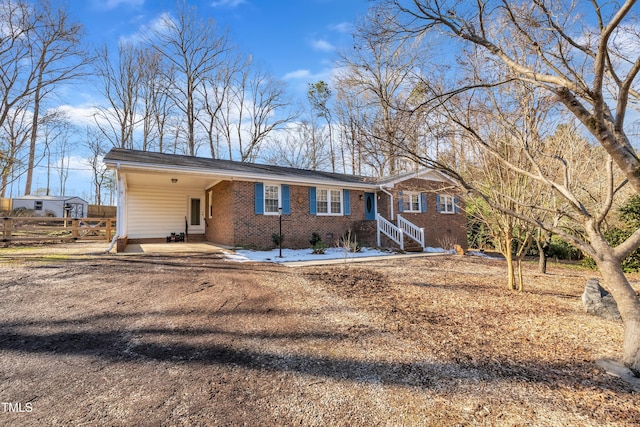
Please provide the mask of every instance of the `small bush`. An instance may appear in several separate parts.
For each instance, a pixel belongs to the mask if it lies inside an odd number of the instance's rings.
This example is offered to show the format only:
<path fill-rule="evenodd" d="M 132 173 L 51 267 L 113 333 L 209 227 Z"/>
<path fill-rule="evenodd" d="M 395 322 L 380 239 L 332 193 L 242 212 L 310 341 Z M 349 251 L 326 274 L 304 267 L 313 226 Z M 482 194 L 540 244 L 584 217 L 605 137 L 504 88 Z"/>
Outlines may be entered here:
<path fill-rule="evenodd" d="M 631 236 L 640 226 L 640 195 L 632 195 L 619 210 L 620 218 L 625 224 L 621 227 L 616 227 L 609 230 L 604 233 L 604 237 L 610 246 L 615 247 L 619 245 Z M 635 250 L 632 254 L 622 261 L 622 267 L 624 272 L 636 272 L 640 271 L 640 248 Z M 595 261 L 589 257 L 584 260 L 583 264 L 594 269 L 597 267 Z"/>
<path fill-rule="evenodd" d="M 620 244 L 630 237 L 633 231 L 631 230 L 625 230 L 618 228 L 614 228 L 604 233 L 604 237 L 611 246 L 614 247 Z M 634 251 L 633 253 L 623 260 L 621 264 L 624 272 L 627 273 L 640 271 L 640 248 Z M 585 257 L 582 264 L 593 269 L 597 269 L 597 266 L 594 260 L 590 257 Z"/>
<path fill-rule="evenodd" d="M 271 237 L 272 239 L 273 244 L 277 247 L 279 247 L 282 243 L 283 242 L 285 237 L 284 234 L 273 233 Z"/>
<path fill-rule="evenodd" d="M 30 217 L 34 216 L 34 211 L 25 207 L 21 207 L 14 209 L 11 214 L 11 216 L 16 217 Z"/>
<path fill-rule="evenodd" d="M 360 252 L 361 248 L 358 242 L 354 233 L 350 229 L 339 239 L 338 246 L 345 249 L 346 252 Z"/>
<path fill-rule="evenodd" d="M 450 250 L 454 249 L 454 248 L 457 243 L 457 239 L 450 233 L 448 233 L 437 239 L 437 241 L 440 247 L 441 248 L 445 250 Z"/>
<path fill-rule="evenodd" d="M 551 258 L 556 258 L 562 260 L 579 260 L 583 258 L 582 252 L 578 249 L 556 236 L 553 236 L 551 240 L 550 245 L 548 251 L 548 256 Z"/>
<path fill-rule="evenodd" d="M 327 245 L 323 242 L 319 241 L 314 245 L 311 246 L 312 252 L 314 254 L 324 254 L 327 247 Z"/>
<path fill-rule="evenodd" d="M 310 238 L 309 242 L 312 248 L 313 247 L 322 241 L 322 239 L 319 233 L 313 231 L 311 239 Z"/>
<path fill-rule="evenodd" d="M 312 251 L 313 254 L 324 254 L 327 247 L 327 245 L 323 242 L 321 237 L 319 233 L 315 232 L 313 232 L 310 240 L 309 241 Z"/>

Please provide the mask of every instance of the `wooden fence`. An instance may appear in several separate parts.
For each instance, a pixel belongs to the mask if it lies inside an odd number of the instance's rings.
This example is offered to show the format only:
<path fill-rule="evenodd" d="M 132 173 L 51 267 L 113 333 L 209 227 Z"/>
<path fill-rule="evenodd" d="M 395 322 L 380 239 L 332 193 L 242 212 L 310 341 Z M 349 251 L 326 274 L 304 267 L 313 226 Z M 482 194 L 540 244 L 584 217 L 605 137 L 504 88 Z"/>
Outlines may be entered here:
<path fill-rule="evenodd" d="M 8 198 L 0 198 L 0 212 L 7 212 L 11 211 L 12 207 L 12 199 Z"/>
<path fill-rule="evenodd" d="M 5 217 L 0 219 L 0 234 L 2 242 L 27 242 L 50 241 L 111 240 L 116 230 L 116 218 L 63 218 L 41 217 Z"/>
<path fill-rule="evenodd" d="M 116 217 L 117 211 L 117 206 L 95 205 L 90 204 L 88 207 L 88 211 L 87 216 L 91 218 L 109 218 Z"/>

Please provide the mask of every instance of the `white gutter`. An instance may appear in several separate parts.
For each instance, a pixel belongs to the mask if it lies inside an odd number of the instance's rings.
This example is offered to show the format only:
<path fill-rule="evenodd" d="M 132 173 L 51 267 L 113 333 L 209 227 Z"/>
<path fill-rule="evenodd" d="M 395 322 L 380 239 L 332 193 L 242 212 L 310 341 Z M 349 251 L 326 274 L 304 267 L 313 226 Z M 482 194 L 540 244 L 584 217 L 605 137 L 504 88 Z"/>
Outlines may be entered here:
<path fill-rule="evenodd" d="M 113 161 L 107 160 L 103 162 L 108 166 L 106 167 L 119 169 L 121 165 L 132 172 L 141 172 L 150 171 L 164 173 L 170 172 L 201 176 L 220 177 L 224 179 L 254 181 L 267 180 L 277 182 L 282 182 L 313 185 L 324 185 L 332 187 L 336 187 L 354 189 L 376 189 L 378 184 L 361 182 L 356 183 L 347 181 L 322 179 L 304 178 L 295 177 L 290 175 L 286 176 L 275 174 L 218 170 L 214 172 L 210 172 L 205 169 L 196 169 L 179 166 L 163 165 L 141 165 L 140 163 L 124 161 Z"/>

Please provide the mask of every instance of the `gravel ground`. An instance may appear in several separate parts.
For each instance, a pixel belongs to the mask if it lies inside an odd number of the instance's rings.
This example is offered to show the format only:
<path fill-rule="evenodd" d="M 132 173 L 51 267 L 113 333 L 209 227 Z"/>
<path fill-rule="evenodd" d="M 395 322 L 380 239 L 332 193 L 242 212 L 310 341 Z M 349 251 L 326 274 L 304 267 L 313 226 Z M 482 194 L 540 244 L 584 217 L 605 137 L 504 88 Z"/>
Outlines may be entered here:
<path fill-rule="evenodd" d="M 402 259 L 353 264 L 291 268 L 272 264 L 226 262 L 217 254 L 165 256 L 102 256 L 47 251 L 35 253 L 0 251 L 0 425 L 363 425 L 439 425 L 630 426 L 640 424 L 638 393 L 620 379 L 605 373 L 594 361 L 620 356 L 622 324 L 592 317 L 582 312 L 580 297 L 586 279 L 597 273 L 553 264 L 548 275 L 536 274 L 534 265 L 527 266 L 524 293 L 506 291 L 504 262 L 461 256 Z"/>

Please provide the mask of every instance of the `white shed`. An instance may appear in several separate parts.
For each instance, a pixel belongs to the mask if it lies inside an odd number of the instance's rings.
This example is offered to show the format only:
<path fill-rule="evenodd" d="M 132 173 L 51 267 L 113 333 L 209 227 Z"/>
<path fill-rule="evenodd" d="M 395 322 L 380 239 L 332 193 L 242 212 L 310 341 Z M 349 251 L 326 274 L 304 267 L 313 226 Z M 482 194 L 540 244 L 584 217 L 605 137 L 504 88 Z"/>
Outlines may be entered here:
<path fill-rule="evenodd" d="M 27 195 L 25 196 L 13 198 L 12 205 L 12 209 L 24 208 L 32 210 L 34 215 L 39 216 L 44 216 L 49 213 L 56 217 L 85 218 L 88 214 L 88 202 L 78 197 L 72 196 L 53 196 Z"/>

